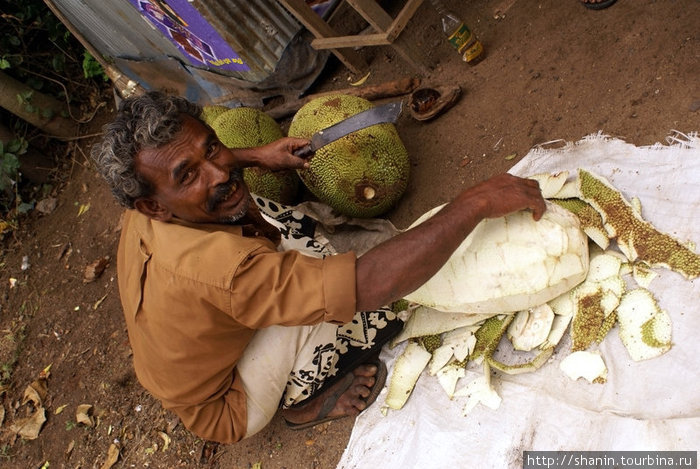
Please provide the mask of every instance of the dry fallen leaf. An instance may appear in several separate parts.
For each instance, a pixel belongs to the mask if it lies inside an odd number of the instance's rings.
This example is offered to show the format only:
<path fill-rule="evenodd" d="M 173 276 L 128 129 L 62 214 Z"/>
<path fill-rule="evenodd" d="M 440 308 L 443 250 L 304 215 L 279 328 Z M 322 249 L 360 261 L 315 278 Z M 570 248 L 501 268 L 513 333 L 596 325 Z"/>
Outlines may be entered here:
<path fill-rule="evenodd" d="M 104 257 L 99 259 L 86 266 L 84 274 L 83 283 L 89 283 L 95 281 L 103 273 L 105 269 L 108 265 L 110 259 L 108 255 Z"/>
<path fill-rule="evenodd" d="M 89 427 L 93 427 L 95 423 L 93 418 L 91 414 L 92 408 L 93 406 L 89 404 L 82 404 L 77 407 L 76 412 L 76 419 L 78 423 L 81 423 Z"/>
<path fill-rule="evenodd" d="M 118 461 L 119 455 L 119 447 L 114 443 L 109 446 L 106 458 L 100 469 L 109 469 Z"/>
<path fill-rule="evenodd" d="M 166 433 L 162 432 L 158 432 L 162 440 L 163 438 L 164 444 L 164 446 L 163 446 L 161 451 L 165 452 L 168 448 L 170 443 L 171 443 L 171 439 Z"/>
<path fill-rule="evenodd" d="M 352 86 L 360 86 L 365 83 L 370 75 L 371 72 L 367 72 L 364 76 L 355 82 L 349 84 Z"/>
<path fill-rule="evenodd" d="M 87 212 L 88 211 L 90 207 L 90 203 L 86 204 L 81 204 L 78 211 L 78 216 L 80 216 Z"/>
<path fill-rule="evenodd" d="M 66 404 L 59 406 L 56 410 L 55 408 L 54 414 L 57 415 L 61 413 L 67 406 L 67 404 Z"/>
<path fill-rule="evenodd" d="M 23 397 L 22 404 L 30 402 L 36 407 L 42 407 L 43 403 L 48 391 L 48 385 L 46 379 L 40 378 L 31 383 L 25 390 Z"/>
<path fill-rule="evenodd" d="M 45 410 L 43 407 L 39 407 L 33 414 L 26 418 L 19 420 L 9 427 L 11 431 L 24 439 L 33 440 L 37 438 L 46 419 L 45 414 Z"/>
<path fill-rule="evenodd" d="M 72 440 L 69 444 L 65 452 L 65 454 L 67 458 L 70 457 L 75 445 L 75 440 Z"/>

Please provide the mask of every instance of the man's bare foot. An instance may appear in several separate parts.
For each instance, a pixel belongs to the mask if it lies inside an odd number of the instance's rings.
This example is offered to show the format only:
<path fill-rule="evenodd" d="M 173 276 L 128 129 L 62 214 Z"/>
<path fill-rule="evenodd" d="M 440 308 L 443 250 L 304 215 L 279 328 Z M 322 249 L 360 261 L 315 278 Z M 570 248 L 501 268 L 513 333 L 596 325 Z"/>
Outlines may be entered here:
<path fill-rule="evenodd" d="M 386 375 L 386 370 L 383 364 L 365 364 L 358 367 L 330 387 L 311 399 L 307 404 L 297 408 L 283 409 L 282 414 L 290 427 L 300 429 L 330 420 L 348 416 L 353 416 L 357 415 L 372 403 L 385 381 Z M 373 399 L 367 399 L 371 395 Z"/>

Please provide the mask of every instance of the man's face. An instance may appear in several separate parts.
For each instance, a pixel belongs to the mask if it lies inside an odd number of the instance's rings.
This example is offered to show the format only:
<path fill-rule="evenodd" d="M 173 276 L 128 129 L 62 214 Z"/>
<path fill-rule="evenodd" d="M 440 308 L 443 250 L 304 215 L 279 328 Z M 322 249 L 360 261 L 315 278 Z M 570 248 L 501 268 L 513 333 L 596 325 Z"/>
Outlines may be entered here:
<path fill-rule="evenodd" d="M 220 142 L 213 131 L 196 119 L 183 114 L 183 126 L 171 143 L 161 147 L 140 150 L 135 159 L 135 169 L 153 185 L 154 192 L 151 197 L 138 199 L 134 204 L 138 210 L 155 219 L 167 221 L 174 216 L 187 221 L 201 223 L 232 223 L 241 218 L 247 211 L 251 202 L 249 191 L 242 178 L 242 170 L 238 167 L 231 151 Z"/>

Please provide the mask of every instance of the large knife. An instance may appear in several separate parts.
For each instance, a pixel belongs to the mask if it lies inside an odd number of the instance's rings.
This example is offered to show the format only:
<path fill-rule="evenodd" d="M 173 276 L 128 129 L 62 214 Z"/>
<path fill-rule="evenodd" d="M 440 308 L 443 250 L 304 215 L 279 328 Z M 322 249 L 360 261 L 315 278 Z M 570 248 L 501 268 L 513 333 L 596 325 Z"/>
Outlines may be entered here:
<path fill-rule="evenodd" d="M 312 135 L 310 144 L 296 150 L 294 154 L 301 157 L 306 157 L 315 152 L 320 148 L 342 137 L 354 132 L 376 124 L 387 123 L 395 123 L 402 110 L 402 101 L 397 101 L 368 109 L 343 120 Z"/>

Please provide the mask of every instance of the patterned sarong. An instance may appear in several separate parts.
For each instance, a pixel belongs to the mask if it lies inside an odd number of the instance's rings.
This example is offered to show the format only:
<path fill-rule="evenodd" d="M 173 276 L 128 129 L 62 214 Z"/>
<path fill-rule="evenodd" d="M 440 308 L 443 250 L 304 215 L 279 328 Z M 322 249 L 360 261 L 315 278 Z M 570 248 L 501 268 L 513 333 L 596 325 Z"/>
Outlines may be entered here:
<path fill-rule="evenodd" d="M 389 306 L 373 311 L 357 312 L 351 322 L 337 327 L 334 340 L 316 344 L 308 352 L 311 356 L 301 362 L 307 364 L 291 371 L 281 403 L 284 408 L 297 404 L 314 395 L 323 386 L 328 386 L 370 358 L 378 354 L 382 346 L 401 330 L 403 323 Z M 258 196 L 253 198 L 268 222 L 280 230 L 282 237 L 280 250 L 297 250 L 311 256 L 322 258 L 336 253 L 326 238 L 316 235 L 316 221 L 298 211 Z"/>

